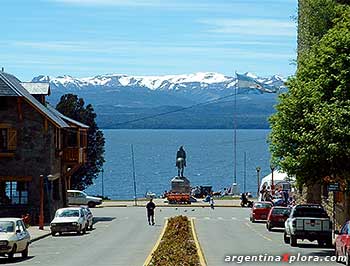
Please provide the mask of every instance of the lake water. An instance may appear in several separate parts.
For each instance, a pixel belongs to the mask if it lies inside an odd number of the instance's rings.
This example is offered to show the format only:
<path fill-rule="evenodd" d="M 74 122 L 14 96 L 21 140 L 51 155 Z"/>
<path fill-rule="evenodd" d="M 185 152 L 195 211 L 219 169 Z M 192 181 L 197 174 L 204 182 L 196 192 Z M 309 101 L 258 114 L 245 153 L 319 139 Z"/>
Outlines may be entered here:
<path fill-rule="evenodd" d="M 191 186 L 202 185 L 212 185 L 214 190 L 220 190 L 231 185 L 233 181 L 234 165 L 233 130 L 103 130 L 106 140 L 106 147 L 104 171 L 104 194 L 112 199 L 132 199 L 134 195 L 132 167 L 131 143 L 134 147 L 135 169 L 136 175 L 137 197 L 143 197 L 147 191 L 151 191 L 159 195 L 170 188 L 170 180 L 178 173 L 175 164 L 176 152 L 182 144 L 187 154 L 187 166 L 185 170 L 185 175 L 191 182 Z M 246 191 L 257 192 L 257 178 L 256 167 L 261 166 L 261 177 L 269 174 L 270 170 L 269 166 L 270 154 L 268 150 L 267 138 L 270 130 L 237 130 L 237 180 L 240 190 L 243 191 L 244 173 L 246 173 Z M 85 192 L 95 195 L 102 193 L 102 179 L 100 175 L 93 186 L 89 187 Z M 246 153 L 246 172 L 244 169 L 244 153 Z"/>

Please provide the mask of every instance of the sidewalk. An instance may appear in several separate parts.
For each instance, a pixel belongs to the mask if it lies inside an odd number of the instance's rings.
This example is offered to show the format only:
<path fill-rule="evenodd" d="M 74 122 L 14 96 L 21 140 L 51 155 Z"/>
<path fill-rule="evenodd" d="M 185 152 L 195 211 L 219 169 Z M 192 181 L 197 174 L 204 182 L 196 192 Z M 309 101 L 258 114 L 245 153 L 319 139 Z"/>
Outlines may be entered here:
<path fill-rule="evenodd" d="M 157 198 L 152 201 L 159 207 L 180 207 L 178 206 L 187 207 L 210 207 L 210 204 L 207 202 L 203 202 L 203 199 L 198 199 L 197 202 L 194 202 L 190 204 L 169 204 L 166 199 L 161 199 Z M 133 201 L 103 201 L 103 203 L 99 206 L 97 207 L 130 207 L 135 206 L 135 202 Z M 239 199 L 225 200 L 216 199 L 214 198 L 215 207 L 241 207 L 240 204 L 241 201 Z M 138 200 L 137 202 L 137 206 L 145 207 L 148 202 L 148 200 Z"/>
<path fill-rule="evenodd" d="M 34 242 L 41 239 L 46 237 L 50 235 L 51 233 L 50 228 L 47 224 L 45 227 L 44 225 L 44 230 L 40 230 L 38 226 L 30 226 L 27 230 L 29 231 L 31 238 L 31 242 Z"/>

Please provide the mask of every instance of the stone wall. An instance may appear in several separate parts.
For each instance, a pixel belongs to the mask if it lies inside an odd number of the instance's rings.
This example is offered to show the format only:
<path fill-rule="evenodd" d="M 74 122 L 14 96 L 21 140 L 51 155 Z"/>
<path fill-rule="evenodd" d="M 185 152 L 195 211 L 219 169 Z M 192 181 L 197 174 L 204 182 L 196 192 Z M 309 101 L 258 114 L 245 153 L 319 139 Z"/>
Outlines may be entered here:
<path fill-rule="evenodd" d="M 44 116 L 37 111 L 30 105 L 24 101 L 22 103 L 22 109 L 23 117 L 22 121 L 19 120 L 16 97 L 10 97 L 8 104 L 8 110 L 4 111 L 0 110 L 0 123 L 10 124 L 12 128 L 17 128 L 17 147 L 14 158 L 0 158 L 0 176 L 32 176 L 32 180 L 28 185 L 28 211 L 32 216 L 35 223 L 37 220 L 40 203 L 40 175 L 58 174 L 61 175 L 61 165 L 60 158 L 56 156 L 55 152 L 54 133 L 55 127 L 49 122 L 46 131 L 44 124 Z M 62 195 L 60 190 L 60 200 L 55 201 L 51 199 L 51 205 L 54 209 L 63 206 Z M 48 220 L 47 203 L 48 194 L 46 197 L 46 220 Z"/>

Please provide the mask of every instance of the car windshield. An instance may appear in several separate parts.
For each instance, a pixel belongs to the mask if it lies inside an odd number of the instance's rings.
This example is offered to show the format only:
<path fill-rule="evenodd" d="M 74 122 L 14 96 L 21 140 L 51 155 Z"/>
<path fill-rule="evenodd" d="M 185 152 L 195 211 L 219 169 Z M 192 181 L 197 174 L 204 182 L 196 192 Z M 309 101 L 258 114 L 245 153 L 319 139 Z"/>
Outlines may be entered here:
<path fill-rule="evenodd" d="M 80 216 L 79 211 L 80 210 L 65 210 L 58 212 L 56 216 L 61 217 L 78 217 Z"/>
<path fill-rule="evenodd" d="M 272 205 L 267 203 L 257 203 L 253 206 L 256 208 L 271 208 Z"/>
<path fill-rule="evenodd" d="M 0 221 L 0 233 L 14 232 L 14 223 L 10 221 Z"/>
<path fill-rule="evenodd" d="M 280 215 L 284 215 L 285 214 L 289 215 L 290 211 L 289 209 L 281 208 L 275 208 L 272 210 L 272 214 Z"/>
<path fill-rule="evenodd" d="M 328 216 L 325 210 L 321 208 L 315 207 L 299 207 L 301 208 L 296 208 L 293 216 L 296 217 L 306 217 L 323 218 L 328 218 Z"/>

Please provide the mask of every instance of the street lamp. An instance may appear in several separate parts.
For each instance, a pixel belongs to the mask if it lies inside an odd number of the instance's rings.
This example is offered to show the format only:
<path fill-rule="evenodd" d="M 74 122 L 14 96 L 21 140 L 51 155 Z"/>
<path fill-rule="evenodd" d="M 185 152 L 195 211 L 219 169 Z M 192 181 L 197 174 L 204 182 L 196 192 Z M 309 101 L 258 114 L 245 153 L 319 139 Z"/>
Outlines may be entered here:
<path fill-rule="evenodd" d="M 261 167 L 257 166 L 259 167 L 256 167 L 257 175 L 257 197 L 259 197 L 260 189 L 260 175 Z"/>
<path fill-rule="evenodd" d="M 270 166 L 271 172 L 271 191 L 273 195 L 274 193 L 274 174 L 275 166 L 271 164 Z"/>

